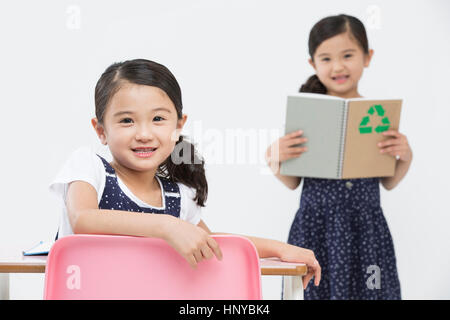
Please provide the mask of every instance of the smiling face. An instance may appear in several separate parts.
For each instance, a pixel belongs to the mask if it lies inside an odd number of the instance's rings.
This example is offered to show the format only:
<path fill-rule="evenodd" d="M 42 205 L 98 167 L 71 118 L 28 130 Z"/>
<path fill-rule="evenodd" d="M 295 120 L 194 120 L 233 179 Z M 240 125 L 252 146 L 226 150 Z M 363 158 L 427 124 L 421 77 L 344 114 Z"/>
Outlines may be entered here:
<path fill-rule="evenodd" d="M 370 61 L 373 54 L 373 50 L 369 50 L 369 54 L 365 54 L 356 41 L 352 38 L 348 32 L 345 32 L 323 41 L 317 48 L 312 59 L 308 60 L 316 71 L 318 77 L 327 89 L 327 94 L 337 96 L 344 98 L 350 98 L 359 96 L 357 89 L 359 81 L 362 75 L 364 68 L 369 66 Z"/>
<path fill-rule="evenodd" d="M 178 119 L 174 104 L 164 91 L 156 87 L 129 83 L 124 83 L 116 94 L 115 93 L 106 109 L 102 125 L 95 118 L 91 121 L 102 143 L 108 145 L 116 165 L 120 166 L 122 170 L 141 171 L 150 171 L 155 172 L 159 165 L 165 161 L 172 152 L 179 137 L 179 132 L 185 123 L 187 115 L 183 115 L 182 119 Z"/>

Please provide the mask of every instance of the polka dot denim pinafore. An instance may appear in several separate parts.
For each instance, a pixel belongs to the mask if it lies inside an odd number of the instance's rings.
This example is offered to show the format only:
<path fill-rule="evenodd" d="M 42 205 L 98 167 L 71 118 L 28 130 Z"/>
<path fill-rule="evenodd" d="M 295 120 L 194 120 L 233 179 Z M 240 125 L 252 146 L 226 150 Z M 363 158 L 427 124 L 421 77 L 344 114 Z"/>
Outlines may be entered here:
<path fill-rule="evenodd" d="M 106 172 L 106 177 L 105 186 L 99 205 L 99 209 L 118 210 L 147 213 L 168 214 L 176 217 L 180 217 L 180 194 L 178 185 L 176 183 L 164 178 L 157 177 L 163 186 L 165 206 L 161 209 L 155 208 L 140 207 L 123 192 L 119 186 L 115 171 L 109 163 L 105 159 L 98 155 L 102 161 Z"/>
<path fill-rule="evenodd" d="M 313 250 L 322 270 L 322 280 L 317 288 L 311 281 L 304 293 L 305 299 L 401 299 L 400 286 L 397 272 L 394 248 L 390 232 L 380 204 L 379 178 L 339 180 L 303 178 L 304 182 L 300 205 L 290 230 L 288 243 Z"/>

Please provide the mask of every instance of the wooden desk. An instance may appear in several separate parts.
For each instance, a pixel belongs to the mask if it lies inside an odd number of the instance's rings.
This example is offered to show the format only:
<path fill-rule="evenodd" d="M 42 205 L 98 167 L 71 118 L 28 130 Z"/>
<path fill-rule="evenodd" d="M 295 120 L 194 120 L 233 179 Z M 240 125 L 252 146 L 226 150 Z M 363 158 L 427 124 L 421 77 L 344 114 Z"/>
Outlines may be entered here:
<path fill-rule="evenodd" d="M 45 269 L 47 260 L 47 256 L 23 256 L 20 250 L 0 248 L 0 299 L 9 299 L 9 273 L 45 273 Z M 288 300 L 296 299 L 301 301 L 303 297 L 302 277 L 307 274 L 307 266 L 303 264 L 282 262 L 275 258 L 260 259 L 261 275 L 274 275 L 283 276 L 283 285 L 284 291 L 283 299 Z"/>

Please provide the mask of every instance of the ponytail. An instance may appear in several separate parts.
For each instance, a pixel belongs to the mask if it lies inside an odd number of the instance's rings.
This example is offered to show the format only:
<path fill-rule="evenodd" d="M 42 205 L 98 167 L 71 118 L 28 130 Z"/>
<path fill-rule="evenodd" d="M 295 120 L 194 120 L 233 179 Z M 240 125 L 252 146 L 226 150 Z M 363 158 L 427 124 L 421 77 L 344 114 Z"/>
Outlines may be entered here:
<path fill-rule="evenodd" d="M 307 81 L 303 84 L 299 90 L 299 92 L 305 92 L 314 93 L 325 94 L 327 93 L 327 89 L 319 79 L 315 73 L 313 76 L 309 77 Z"/>
<path fill-rule="evenodd" d="M 176 144 L 173 152 L 158 168 L 157 174 L 165 178 L 168 178 L 174 182 L 179 182 L 196 189 L 196 196 L 194 199 L 198 205 L 204 207 L 208 191 L 208 187 L 204 167 L 205 161 L 201 158 L 199 156 L 193 144 L 184 140 L 184 137 L 180 135 L 179 139 Z M 182 159 L 181 163 L 178 163 L 180 158 Z M 183 154 L 186 150 L 187 154 Z M 176 160 L 174 164 L 174 159 Z"/>

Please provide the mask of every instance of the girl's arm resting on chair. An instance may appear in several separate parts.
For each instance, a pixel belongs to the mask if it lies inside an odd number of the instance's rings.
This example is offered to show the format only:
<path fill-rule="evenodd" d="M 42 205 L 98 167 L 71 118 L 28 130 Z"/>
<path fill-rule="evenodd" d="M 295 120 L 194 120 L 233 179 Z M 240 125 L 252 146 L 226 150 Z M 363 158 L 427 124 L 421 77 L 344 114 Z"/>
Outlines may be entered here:
<path fill-rule="evenodd" d="M 211 257 L 215 255 L 219 260 L 223 257 L 218 245 L 214 239 L 203 229 L 190 223 L 169 215 L 163 214 L 149 214 L 116 210 L 107 210 L 98 208 L 97 192 L 89 183 L 82 181 L 75 181 L 69 184 L 66 200 L 66 205 L 71 225 L 74 233 L 101 234 L 124 235 L 151 237 L 163 239 L 185 258 L 194 269 L 198 262 L 202 260 L 204 256 Z"/>
<path fill-rule="evenodd" d="M 97 192 L 89 183 L 82 181 L 75 181 L 69 184 L 66 199 L 66 205 L 70 223 L 74 233 L 124 235 L 143 236 L 165 238 L 165 225 L 169 219 L 167 216 L 153 215 L 146 215 L 143 213 L 98 209 Z"/>
<path fill-rule="evenodd" d="M 250 240 L 255 245 L 259 258 L 277 257 L 286 262 L 298 262 L 305 263 L 308 267 L 308 274 L 303 279 L 304 289 L 313 276 L 315 276 L 315 285 L 319 284 L 321 276 L 321 269 L 319 264 L 314 255 L 313 251 L 285 243 L 275 240 L 250 236 L 240 235 Z M 222 235 L 226 235 L 230 233 L 212 233 L 203 221 L 200 221 L 198 225 L 210 234 Z"/>
<path fill-rule="evenodd" d="M 169 222 L 171 216 L 163 215 L 150 215 L 142 213 L 113 210 L 93 209 L 84 209 L 76 212 L 76 218 L 72 226 L 74 234 L 102 234 L 121 235 L 140 236 L 162 238 L 166 238 L 166 226 Z"/>

